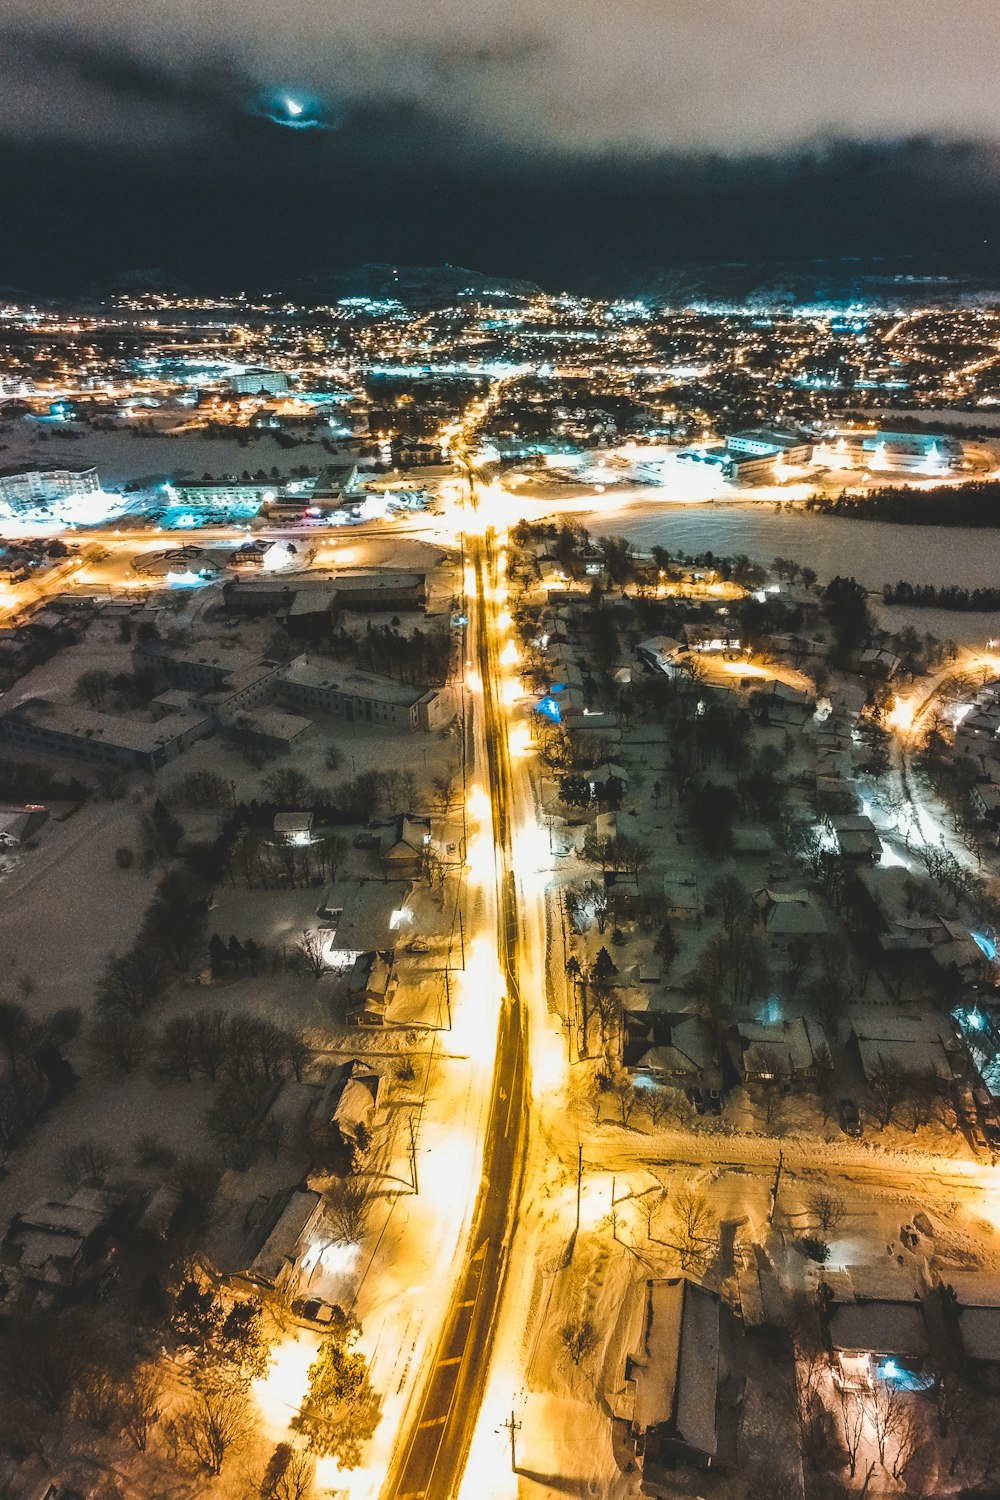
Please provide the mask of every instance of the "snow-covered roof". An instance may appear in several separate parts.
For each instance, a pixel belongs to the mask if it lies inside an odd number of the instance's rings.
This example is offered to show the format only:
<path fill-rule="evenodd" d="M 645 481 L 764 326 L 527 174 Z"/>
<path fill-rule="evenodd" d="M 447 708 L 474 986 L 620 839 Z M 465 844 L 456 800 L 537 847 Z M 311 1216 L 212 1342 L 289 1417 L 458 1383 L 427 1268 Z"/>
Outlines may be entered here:
<path fill-rule="evenodd" d="M 943 1039 L 931 1023 L 900 1017 L 889 1016 L 854 1022 L 852 1030 L 866 1079 L 878 1076 L 887 1066 L 906 1076 L 935 1076 L 948 1082 L 953 1077 Z"/>
<path fill-rule="evenodd" d="M 753 900 L 768 934 L 772 936 L 804 936 L 825 933 L 827 929 L 823 916 L 806 890 L 790 891 L 778 891 L 768 888 L 761 888 L 753 892 Z"/>
<path fill-rule="evenodd" d="M 301 1189 L 291 1189 L 282 1205 L 280 1196 L 264 1219 L 272 1221 L 247 1269 L 247 1275 L 268 1285 L 276 1285 L 285 1270 L 292 1268 L 305 1248 L 303 1240 L 320 1215 L 322 1200 L 320 1193 Z M 276 1217 L 271 1217 L 274 1209 L 278 1209 Z"/>
<path fill-rule="evenodd" d="M 370 1089 L 358 1079 L 348 1079 L 334 1112 L 333 1119 L 340 1128 L 343 1135 L 352 1139 L 356 1138 L 359 1128 L 367 1126 L 374 1113 L 374 1100 Z"/>
<path fill-rule="evenodd" d="M 959 1309 L 959 1326 L 963 1349 L 967 1358 L 978 1361 L 995 1363 L 1000 1362 L 1000 1306 L 964 1306 Z"/>
<path fill-rule="evenodd" d="M 738 1030 L 743 1052 L 744 1070 L 752 1076 L 786 1077 L 811 1070 L 827 1049 L 826 1038 L 820 1025 L 801 1016 L 770 1024 L 750 1021 L 739 1023 Z"/>
<path fill-rule="evenodd" d="M 705 1455 L 714 1455 L 717 1448 L 716 1412 L 719 1366 L 719 1297 L 684 1278 L 648 1281 L 645 1333 L 641 1349 L 632 1356 L 629 1367 L 635 1388 L 632 1428 L 638 1433 L 668 1425 L 678 1440 Z"/>
<path fill-rule="evenodd" d="M 838 1353 L 865 1353 L 877 1355 L 919 1358 L 928 1353 L 927 1337 L 920 1303 L 916 1300 L 906 1301 L 872 1300 L 836 1305 L 828 1316 L 832 1349 Z"/>

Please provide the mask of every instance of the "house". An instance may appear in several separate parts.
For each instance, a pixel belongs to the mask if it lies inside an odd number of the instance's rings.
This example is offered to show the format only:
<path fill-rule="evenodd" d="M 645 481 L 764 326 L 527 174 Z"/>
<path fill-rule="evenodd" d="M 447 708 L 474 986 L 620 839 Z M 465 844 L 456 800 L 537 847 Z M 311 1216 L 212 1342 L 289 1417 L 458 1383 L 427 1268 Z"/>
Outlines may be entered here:
<path fill-rule="evenodd" d="M 878 935 L 879 945 L 888 958 L 917 957 L 930 964 L 940 980 L 952 983 L 958 981 L 973 982 L 981 975 L 984 964 L 984 955 L 968 928 L 953 920 L 939 915 L 914 914 L 890 919 L 885 930 Z"/>
<path fill-rule="evenodd" d="M 26 1299 L 42 1306 L 50 1306 L 106 1273 L 114 1253 L 110 1242 L 119 1203 L 100 1190 L 82 1187 L 65 1200 L 40 1200 L 27 1210 L 15 1213 L 0 1246 L 0 1264 L 9 1271 L 8 1281 L 21 1286 Z"/>
<path fill-rule="evenodd" d="M 363 1146 L 370 1135 L 382 1097 L 383 1077 L 377 1070 L 361 1060 L 355 1059 L 333 1068 L 322 1087 L 315 1091 L 315 1101 L 307 1113 L 306 1140 L 312 1157 L 314 1173 L 344 1176 L 350 1172 L 356 1151 Z"/>
<path fill-rule="evenodd" d="M 898 673 L 901 663 L 900 658 L 886 649 L 870 648 L 861 652 L 859 659 L 859 670 L 861 674 L 884 680 L 891 678 Z"/>
<path fill-rule="evenodd" d="M 407 899 L 411 888 L 411 882 L 370 879 L 361 881 L 340 881 L 328 889 L 318 909 L 322 926 L 326 928 L 325 951 L 329 965 L 346 973 L 360 955 L 371 951 L 392 952 L 400 938 L 411 931 L 413 918 Z"/>
<path fill-rule="evenodd" d="M 287 845 L 307 845 L 312 841 L 311 836 L 313 813 L 306 811 L 288 811 L 275 814 L 273 822 L 273 831 L 278 842 Z"/>
<path fill-rule="evenodd" d="M 421 872 L 431 839 L 431 819 L 403 813 L 382 833 L 380 858 L 383 871 L 388 880 L 415 879 Z"/>
<path fill-rule="evenodd" d="M 347 1005 L 347 1020 L 349 1024 L 361 1026 L 383 1025 L 395 989 L 394 958 L 392 953 L 372 950 L 356 957 L 345 982 L 345 993 Z"/>
<path fill-rule="evenodd" d="M 853 1021 L 850 1034 L 850 1044 L 868 1081 L 879 1077 L 888 1069 L 908 1078 L 934 1078 L 950 1083 L 953 1073 L 943 1037 L 933 1020 L 919 1020 L 893 1015 L 872 1014 L 871 1018 Z"/>
<path fill-rule="evenodd" d="M 402 683 L 393 678 L 324 661 L 313 661 L 306 654 L 296 658 L 281 669 L 276 682 L 275 693 L 280 702 L 306 715 L 327 714 L 352 723 L 370 724 L 392 729 L 434 731 L 445 727 L 455 715 L 458 705 L 457 691 L 453 684 L 434 689 Z"/>
<path fill-rule="evenodd" d="M 49 815 L 48 808 L 40 805 L 27 805 L 21 808 L 0 809 L 0 848 L 19 848 L 47 821 Z"/>
<path fill-rule="evenodd" d="M 772 1022 L 741 1022 L 736 1026 L 731 1049 L 739 1073 L 744 1083 L 814 1077 L 830 1056 L 826 1037 L 820 1024 L 803 1017 Z"/>
<path fill-rule="evenodd" d="M 734 856 L 741 857 L 766 859 L 772 856 L 775 848 L 774 839 L 768 830 L 762 826 L 733 827 L 731 848 Z"/>
<path fill-rule="evenodd" d="M 792 940 L 814 938 L 826 933 L 827 929 L 823 915 L 806 890 L 786 891 L 763 887 L 753 892 L 752 897 L 758 923 L 766 938 L 769 948 L 776 953 L 784 952 Z"/>
<path fill-rule="evenodd" d="M 226 726 L 226 735 L 241 746 L 256 746 L 268 753 L 286 753 L 299 744 L 312 727 L 312 721 L 301 716 L 268 708 L 253 712 L 237 713 Z"/>
<path fill-rule="evenodd" d="M 970 799 L 980 818 L 995 825 L 1000 821 L 1000 785 L 992 781 L 975 782 L 969 789 Z"/>
<path fill-rule="evenodd" d="M 332 614 L 336 596 L 329 582 L 309 585 L 295 590 L 290 599 L 284 619 L 285 628 L 289 636 L 296 641 L 318 642 L 332 634 Z"/>
<path fill-rule="evenodd" d="M 289 1301 L 298 1287 L 303 1262 L 312 1246 L 314 1233 L 319 1227 L 322 1215 L 322 1198 L 319 1193 L 300 1187 L 289 1187 L 278 1192 L 261 1206 L 251 1233 L 248 1259 L 244 1269 L 236 1273 L 235 1278 L 278 1293 Z"/>
<path fill-rule="evenodd" d="M 359 1145 L 365 1135 L 369 1134 L 381 1099 L 383 1077 L 379 1072 L 363 1062 L 355 1061 L 348 1065 L 330 1120 L 331 1125 L 344 1143 L 353 1146 Z"/>
<path fill-rule="evenodd" d="M 774 726 L 800 727 L 812 719 L 815 709 L 813 697 L 808 691 L 776 679 L 771 681 L 763 688 L 754 691 L 753 698 L 761 724 Z"/>
<path fill-rule="evenodd" d="M 702 914 L 702 904 L 699 896 L 697 878 L 693 872 L 683 871 L 666 872 L 663 878 L 664 916 L 671 919 L 682 920 L 698 917 Z"/>
<path fill-rule="evenodd" d="M 683 1277 L 649 1280 L 630 1306 L 629 1326 L 623 1332 L 627 1350 L 622 1387 L 608 1395 L 613 1416 L 624 1430 L 627 1445 L 642 1473 L 642 1492 L 654 1494 L 673 1493 L 670 1474 L 679 1466 L 708 1468 L 729 1455 L 720 1449 L 719 1396 L 723 1377 L 720 1296 Z"/>
<path fill-rule="evenodd" d="M 917 1374 L 928 1357 L 929 1349 L 922 1307 L 919 1300 L 897 1301 L 873 1298 L 832 1304 L 827 1308 L 826 1319 L 829 1346 L 835 1362 L 835 1377 L 841 1385 L 853 1388 L 869 1388 L 876 1377 L 893 1377 L 905 1372 Z"/>
<path fill-rule="evenodd" d="M 684 1013 L 633 1010 L 623 1013 L 622 1063 L 640 1085 L 646 1083 L 667 1085 L 718 1094 L 721 1090 L 722 1082 L 718 1056 L 711 1030 L 701 1018 Z"/>
<path fill-rule="evenodd" d="M 863 814 L 835 815 L 828 816 L 827 821 L 837 843 L 840 854 L 847 859 L 867 861 L 874 864 L 881 860 L 883 850 L 878 834 L 870 817 Z"/>
<path fill-rule="evenodd" d="M 685 655 L 686 647 L 674 638 L 663 636 L 655 636 L 641 642 L 636 646 L 636 653 L 640 660 L 651 669 L 671 676 L 676 669 L 679 656 Z"/>
<path fill-rule="evenodd" d="M 740 649 L 740 640 L 733 636 L 725 619 L 713 622 L 688 622 L 682 628 L 685 649 L 700 652 L 722 652 Z"/>

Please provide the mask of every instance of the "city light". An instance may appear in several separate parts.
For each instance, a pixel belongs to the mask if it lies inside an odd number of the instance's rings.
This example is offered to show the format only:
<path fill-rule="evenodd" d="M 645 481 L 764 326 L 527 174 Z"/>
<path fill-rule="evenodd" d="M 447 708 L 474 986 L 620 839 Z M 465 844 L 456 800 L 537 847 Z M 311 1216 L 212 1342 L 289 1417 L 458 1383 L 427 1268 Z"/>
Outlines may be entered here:
<path fill-rule="evenodd" d="M 911 700 L 903 698 L 896 698 L 887 720 L 893 727 L 905 732 L 913 727 L 916 711 L 916 704 Z"/>

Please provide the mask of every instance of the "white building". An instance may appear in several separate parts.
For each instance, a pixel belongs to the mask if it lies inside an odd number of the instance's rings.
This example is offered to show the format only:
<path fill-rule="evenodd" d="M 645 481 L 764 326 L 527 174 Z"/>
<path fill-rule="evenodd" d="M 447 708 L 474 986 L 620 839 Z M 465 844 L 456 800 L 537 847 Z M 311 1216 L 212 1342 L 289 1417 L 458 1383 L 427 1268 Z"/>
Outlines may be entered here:
<path fill-rule="evenodd" d="M 285 393 L 288 389 L 288 377 L 282 372 L 271 369 L 253 369 L 232 376 L 230 383 L 234 393 L 254 395 L 264 393 L 274 395 Z"/>
<path fill-rule="evenodd" d="M 0 502 L 17 510 L 79 498 L 100 491 L 100 484 L 95 467 L 63 467 L 47 469 L 36 467 L 24 469 L 15 466 L 0 469 Z"/>

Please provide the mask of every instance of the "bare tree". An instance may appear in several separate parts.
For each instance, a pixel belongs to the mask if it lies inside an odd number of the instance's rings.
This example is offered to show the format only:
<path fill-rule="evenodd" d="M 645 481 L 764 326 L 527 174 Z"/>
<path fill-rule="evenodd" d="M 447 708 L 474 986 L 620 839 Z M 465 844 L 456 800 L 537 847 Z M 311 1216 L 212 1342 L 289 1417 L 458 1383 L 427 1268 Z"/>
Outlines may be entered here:
<path fill-rule="evenodd" d="M 59 1174 L 66 1188 L 71 1194 L 82 1187 L 99 1188 L 103 1186 L 116 1162 L 115 1154 L 105 1142 L 95 1138 L 90 1138 L 65 1148 L 59 1155 Z"/>
<path fill-rule="evenodd" d="M 653 1188 L 644 1193 L 636 1200 L 639 1211 L 645 1222 L 647 1240 L 651 1240 L 653 1221 L 661 1209 L 663 1202 L 663 1193 L 662 1188 Z"/>
<path fill-rule="evenodd" d="M 855 1478 L 860 1449 L 866 1422 L 866 1416 L 864 1407 L 856 1392 L 842 1386 L 839 1391 L 839 1403 L 844 1444 L 848 1462 L 850 1477 Z"/>
<path fill-rule="evenodd" d="M 718 1235 L 718 1219 L 704 1193 L 688 1188 L 684 1188 L 668 1199 L 671 1238 L 666 1242 L 677 1253 L 682 1270 L 701 1270 L 707 1264 L 716 1246 Z"/>
<path fill-rule="evenodd" d="M 157 1064 L 164 1074 L 190 1081 L 198 1060 L 197 1025 L 195 1018 L 189 1015 L 172 1017 L 164 1026 L 157 1042 Z"/>
<path fill-rule="evenodd" d="M 319 932 L 312 930 L 304 930 L 298 943 L 296 949 L 307 972 L 311 973 L 314 979 L 318 980 L 328 970 L 324 948 L 324 941 Z"/>
<path fill-rule="evenodd" d="M 876 1378 L 872 1386 L 863 1397 L 866 1415 L 873 1428 L 880 1463 L 885 1467 L 887 1446 L 899 1431 L 904 1420 L 904 1408 L 898 1389 L 886 1381 Z"/>
<path fill-rule="evenodd" d="M 895 1441 L 895 1452 L 891 1471 L 893 1478 L 899 1480 L 915 1463 L 925 1440 L 925 1434 L 917 1410 L 913 1404 L 901 1405 L 899 1417 L 894 1433 Z"/>
<path fill-rule="evenodd" d="M 722 928 L 727 937 L 731 939 L 737 930 L 751 926 L 753 910 L 749 891 L 740 879 L 733 875 L 726 875 L 719 878 L 707 891 L 707 900 L 719 910 Z"/>
<path fill-rule="evenodd" d="M 95 1017 L 90 1027 L 89 1040 L 93 1050 L 122 1073 L 129 1073 L 141 1060 L 146 1053 L 148 1039 L 146 1029 L 136 1017 L 125 1010 L 116 1009 L 102 1012 Z"/>
<path fill-rule="evenodd" d="M 161 1380 L 155 1366 L 146 1366 L 133 1371 L 123 1390 L 122 1413 L 122 1432 L 139 1452 L 146 1452 L 149 1431 L 160 1419 Z"/>
<path fill-rule="evenodd" d="M 212 1475 L 219 1475 L 226 1455 L 233 1446 L 240 1443 L 249 1435 L 251 1428 L 248 1397 L 245 1391 L 231 1388 L 220 1392 L 204 1391 L 197 1392 L 191 1407 L 182 1414 L 177 1424 L 177 1432 L 182 1444 L 197 1464 Z"/>
<path fill-rule="evenodd" d="M 370 1195 L 365 1183 L 356 1178 L 342 1178 L 327 1196 L 325 1218 L 336 1241 L 355 1245 L 362 1239 L 370 1208 Z"/>
<path fill-rule="evenodd" d="M 828 1235 L 834 1231 L 844 1222 L 848 1215 L 848 1207 L 845 1199 L 825 1189 L 819 1189 L 810 1195 L 808 1202 L 808 1208 L 820 1231 Z"/>
<path fill-rule="evenodd" d="M 671 1100 L 669 1092 L 660 1086 L 656 1085 L 643 1091 L 642 1102 L 651 1124 L 655 1129 L 661 1119 L 669 1112 L 671 1105 Z"/>
<path fill-rule="evenodd" d="M 906 1093 L 906 1080 L 897 1063 L 889 1058 L 883 1058 L 868 1080 L 872 1097 L 875 1103 L 878 1124 L 884 1129 L 893 1121 Z"/>
<path fill-rule="evenodd" d="M 259 1487 L 260 1500 L 305 1500 L 312 1494 L 315 1476 L 315 1461 L 309 1453 L 286 1442 L 282 1442 L 276 1446 Z"/>
<path fill-rule="evenodd" d="M 622 1074 L 615 1081 L 612 1088 L 612 1092 L 618 1103 L 622 1127 L 627 1127 L 628 1123 L 638 1101 L 633 1081 L 627 1074 Z"/>
<path fill-rule="evenodd" d="M 578 1367 L 596 1350 L 600 1341 L 598 1331 L 590 1319 L 580 1318 L 564 1325 L 560 1333 L 560 1338 L 567 1356 L 574 1366 Z"/>

